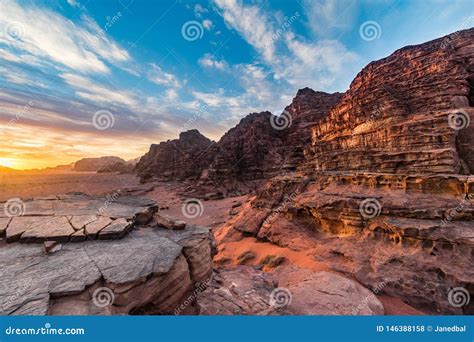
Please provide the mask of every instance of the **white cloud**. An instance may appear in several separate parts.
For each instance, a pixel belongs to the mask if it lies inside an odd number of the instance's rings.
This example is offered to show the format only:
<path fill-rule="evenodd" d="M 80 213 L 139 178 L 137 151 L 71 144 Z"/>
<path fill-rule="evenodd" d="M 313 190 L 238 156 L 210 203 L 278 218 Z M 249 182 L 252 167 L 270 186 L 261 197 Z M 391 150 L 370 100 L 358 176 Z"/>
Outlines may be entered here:
<path fill-rule="evenodd" d="M 275 44 L 273 37 L 274 31 L 271 23 L 268 19 L 257 6 L 245 6 L 239 3 L 235 0 L 214 0 L 216 5 L 218 6 L 227 25 L 238 31 L 246 41 L 256 49 L 263 57 L 268 62 L 272 62 L 275 57 Z"/>
<path fill-rule="evenodd" d="M 15 55 L 6 50 L 2 49 L 0 49 L 0 58 L 7 61 L 12 62 L 18 63 L 21 62 L 21 59 Z"/>
<path fill-rule="evenodd" d="M 79 4 L 77 0 L 67 0 L 67 2 L 70 6 L 75 7 L 79 7 Z"/>
<path fill-rule="evenodd" d="M 180 82 L 177 77 L 173 74 L 168 72 L 165 72 L 162 68 L 157 65 L 153 63 L 150 64 L 151 69 L 148 73 L 148 79 L 154 83 L 160 85 L 162 85 L 168 87 L 180 87 Z"/>
<path fill-rule="evenodd" d="M 169 101 L 174 101 L 178 99 L 178 94 L 176 90 L 174 89 L 168 89 L 165 93 L 165 99 Z"/>
<path fill-rule="evenodd" d="M 318 1 L 310 0 L 305 0 L 304 5 L 307 10 L 308 22 L 311 28 L 316 35 L 323 36 L 335 31 L 339 31 L 349 29 L 353 27 L 354 21 L 357 15 L 357 1 L 339 0 L 322 0 Z"/>
<path fill-rule="evenodd" d="M 96 83 L 88 78 L 79 75 L 68 73 L 60 75 L 63 80 L 64 79 L 67 84 L 76 90 L 76 95 L 99 104 L 106 104 L 121 105 L 129 107 L 133 107 L 139 105 L 134 95 L 129 92 L 121 90 L 106 87 L 106 86 Z"/>
<path fill-rule="evenodd" d="M 296 88 L 309 86 L 314 88 L 328 91 L 341 90 L 348 85 L 354 74 L 354 61 L 358 58 L 356 54 L 350 51 L 342 44 L 335 40 L 308 41 L 295 35 L 292 31 L 292 22 L 299 19 L 300 15 L 296 13 L 287 24 L 282 26 L 280 22 L 272 18 L 281 17 L 273 13 L 263 12 L 260 8 L 253 5 L 245 5 L 235 0 L 214 0 L 228 26 L 238 32 L 260 55 L 263 63 L 270 67 L 275 79 L 287 81 L 291 85 Z M 334 11 L 330 4 L 320 8 L 330 12 Z M 293 87 L 292 92 L 297 91 Z"/>
<path fill-rule="evenodd" d="M 199 64 L 204 67 L 211 68 L 215 68 L 221 70 L 225 70 L 227 65 L 225 61 L 221 60 L 220 61 L 215 58 L 216 57 L 211 54 L 207 53 L 202 57 L 198 60 Z"/>
<path fill-rule="evenodd" d="M 205 29 L 210 30 L 211 30 L 213 26 L 213 22 L 211 20 L 207 19 L 203 20 L 202 24 Z"/>
<path fill-rule="evenodd" d="M 198 4 L 197 3 L 194 7 L 194 11 L 195 15 L 197 18 L 201 18 L 203 14 L 208 13 L 209 11 L 208 9 L 203 7 L 202 5 Z"/>
<path fill-rule="evenodd" d="M 22 7 L 14 0 L 2 0 L 0 4 L 0 26 L 5 27 L 16 33 L 19 40 L 12 40 L 5 31 L 0 37 L 0 41 L 39 58 L 50 60 L 80 72 L 86 72 L 109 73 L 106 63 L 119 65 L 124 62 L 130 60 L 129 53 L 103 34 L 99 34 L 99 29 L 96 23 L 90 18 L 84 16 L 85 28 L 50 10 L 32 6 Z"/>

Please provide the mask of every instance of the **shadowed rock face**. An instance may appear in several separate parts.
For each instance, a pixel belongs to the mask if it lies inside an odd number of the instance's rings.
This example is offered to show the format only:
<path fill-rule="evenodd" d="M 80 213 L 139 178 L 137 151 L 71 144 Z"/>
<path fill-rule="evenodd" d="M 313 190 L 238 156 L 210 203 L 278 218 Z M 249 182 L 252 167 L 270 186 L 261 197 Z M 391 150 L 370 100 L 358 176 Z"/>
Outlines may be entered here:
<path fill-rule="evenodd" d="M 351 170 L 396 173 L 455 173 L 470 174 L 474 171 L 472 138 L 474 134 L 474 125 L 467 126 L 466 122 L 474 120 L 474 110 L 472 103 L 474 64 L 474 29 L 469 29 L 420 45 L 402 48 L 386 58 L 369 64 L 356 77 L 338 105 L 323 119 L 312 127 L 312 142 L 308 152 L 308 159 L 311 169 L 340 171 Z"/>
<path fill-rule="evenodd" d="M 321 92 L 316 92 L 308 88 L 300 89 L 292 103 L 286 109 L 281 119 L 268 112 L 252 113 L 243 118 L 236 126 L 225 133 L 218 143 L 213 144 L 196 130 L 189 131 L 181 134 L 180 139 L 160 143 L 159 145 L 152 145 L 149 152 L 143 157 L 137 165 L 136 170 L 144 182 L 153 178 L 161 180 L 177 180 L 202 178 L 198 187 L 206 188 L 219 187 L 229 188 L 242 186 L 241 184 L 235 185 L 236 182 L 246 182 L 266 179 L 278 173 L 295 170 L 298 164 L 302 162 L 304 147 L 308 145 L 311 139 L 311 125 L 325 116 L 329 111 L 340 99 L 342 94 L 338 93 L 332 94 Z"/>
<path fill-rule="evenodd" d="M 195 179 L 200 177 L 202 170 L 208 166 L 212 160 L 213 156 L 212 147 L 216 144 L 195 130 L 190 130 L 179 134 L 179 139 L 171 140 L 151 145 L 149 152 L 142 157 L 135 167 L 136 171 L 143 181 L 155 179 L 160 180 L 179 180 L 189 178 Z"/>
<path fill-rule="evenodd" d="M 261 179 L 273 171 L 277 167 L 281 157 L 278 153 L 278 148 L 282 143 L 282 136 L 280 132 L 272 127 L 271 122 L 273 115 L 269 112 L 262 112 L 250 114 L 241 120 L 237 126 L 229 130 L 220 140 L 217 145 L 217 152 L 208 170 L 208 176 L 211 178 L 226 178 L 231 179 L 235 177 L 246 180 Z"/>

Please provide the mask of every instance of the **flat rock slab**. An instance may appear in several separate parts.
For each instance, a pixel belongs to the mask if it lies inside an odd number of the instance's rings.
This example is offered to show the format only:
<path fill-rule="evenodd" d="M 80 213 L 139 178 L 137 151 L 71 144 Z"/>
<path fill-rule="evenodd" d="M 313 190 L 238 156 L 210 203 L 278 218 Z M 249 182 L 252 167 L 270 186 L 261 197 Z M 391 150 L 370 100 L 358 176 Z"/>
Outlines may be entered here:
<path fill-rule="evenodd" d="M 278 279 L 278 285 L 285 289 L 291 300 L 287 300 L 287 305 L 281 308 L 283 314 L 298 315 L 384 315 L 384 308 L 382 304 L 372 292 L 355 281 L 333 272 L 321 271 L 316 272 L 291 266 L 287 266 L 279 269 L 275 275 Z"/>
<path fill-rule="evenodd" d="M 74 193 L 65 195 L 37 198 L 31 200 L 17 201 L 22 210 L 18 211 L 19 215 L 10 217 L 7 210 L 0 211 L 0 236 L 4 237 L 6 242 L 10 243 L 19 240 L 23 242 L 39 242 L 48 241 L 79 242 L 88 239 L 97 239 L 105 228 L 103 235 L 106 239 L 121 238 L 132 228 L 135 223 L 145 224 L 152 219 L 153 215 L 158 209 L 154 201 L 146 198 L 127 196 L 122 196 L 118 193 L 111 197 L 93 197 L 80 193 Z M 0 204 L 6 205 L 4 201 Z"/>
<path fill-rule="evenodd" d="M 49 239 L 57 241 L 67 241 L 70 235 L 75 232 L 68 220 L 67 217 L 61 216 L 49 216 L 42 219 L 42 221 L 37 224 L 33 225 L 21 235 L 21 239 L 25 240 L 42 241 Z"/>
<path fill-rule="evenodd" d="M 169 310 L 180 303 L 181 298 L 190 290 L 192 276 L 190 270 L 195 265 L 188 265 L 193 260 L 187 261 L 182 249 L 190 247 L 188 243 L 184 246 L 178 242 L 184 235 L 174 239 L 168 238 L 156 228 L 142 227 L 132 231 L 122 239 L 113 241 L 91 241 L 63 244 L 61 249 L 51 254 L 44 254 L 42 244 L 0 243 L 0 315 L 40 315 L 60 313 L 65 314 L 124 314 L 141 307 L 146 307 L 152 302 L 158 313 L 163 305 Z M 99 287 L 107 287 L 113 294 L 114 299 L 107 308 L 96 305 L 93 299 L 93 291 Z M 186 231 L 186 236 L 199 238 L 207 236 L 208 232 L 198 228 L 191 228 Z M 207 259 L 208 269 L 211 270 L 211 256 L 209 252 L 198 257 L 202 260 Z M 126 221 L 119 219 L 118 225 L 125 225 Z"/>

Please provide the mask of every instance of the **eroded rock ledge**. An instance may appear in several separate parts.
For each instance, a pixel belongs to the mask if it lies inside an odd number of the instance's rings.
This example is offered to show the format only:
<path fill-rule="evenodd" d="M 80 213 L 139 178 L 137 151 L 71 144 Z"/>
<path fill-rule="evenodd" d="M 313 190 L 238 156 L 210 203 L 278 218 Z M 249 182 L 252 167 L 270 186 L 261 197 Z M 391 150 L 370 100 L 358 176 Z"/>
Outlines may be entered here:
<path fill-rule="evenodd" d="M 349 275 L 371 289 L 381 286 L 381 293 L 400 298 L 414 307 L 428 312 L 450 314 L 474 313 L 473 303 L 462 307 L 455 307 L 447 301 L 450 289 L 463 287 L 474 296 L 474 231 L 473 176 L 449 175 L 405 175 L 365 173 L 320 172 L 275 178 L 267 182 L 250 201 L 242 206 L 243 210 L 217 232 L 216 236 L 219 242 L 234 241 L 250 236 L 298 251 L 311 252 L 315 259 L 325 262 L 334 270 Z"/>
<path fill-rule="evenodd" d="M 127 197 L 117 199 L 101 212 L 102 216 L 90 223 L 84 224 L 83 216 L 88 216 L 103 203 L 103 199 L 77 195 L 25 201 L 25 216 L 6 218 L 6 238 L 19 235 L 17 241 L 0 241 L 0 276 L 2 280 L 0 294 L 0 315 L 100 315 L 123 314 L 173 314 L 175 309 L 194 291 L 196 284 L 208 281 L 212 272 L 211 237 L 208 228 L 186 224 L 181 231 L 172 231 L 157 227 L 151 219 L 156 208 L 155 202 L 146 199 Z M 46 254 L 40 241 L 58 241 L 62 244 L 53 252 Z M 74 227 L 82 227 L 86 237 L 81 241 L 71 238 L 74 234 Z M 89 229 L 90 225 L 101 221 L 103 226 L 92 235 Z M 110 234 L 114 227 L 126 222 L 127 230 L 122 229 L 116 234 Z M 185 312 L 193 312 L 195 303 L 191 302 Z M 104 232 L 114 241 L 101 240 Z M 10 232 L 11 226 L 15 228 L 15 235 Z M 21 225 L 28 220 L 29 224 Z"/>

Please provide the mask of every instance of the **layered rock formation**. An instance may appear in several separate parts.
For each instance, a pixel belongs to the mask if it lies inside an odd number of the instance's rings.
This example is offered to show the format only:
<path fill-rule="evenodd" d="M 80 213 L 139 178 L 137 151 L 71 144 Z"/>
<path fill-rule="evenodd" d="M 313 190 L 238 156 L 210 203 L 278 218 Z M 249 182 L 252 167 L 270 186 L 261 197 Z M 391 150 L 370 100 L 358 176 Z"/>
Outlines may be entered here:
<path fill-rule="evenodd" d="M 281 167 L 286 171 L 293 171 L 304 161 L 304 150 L 311 144 L 311 127 L 326 116 L 333 107 L 339 102 L 344 94 L 336 93 L 331 94 L 313 90 L 309 88 L 299 89 L 290 106 L 286 107 L 282 115 L 287 115 L 291 121 L 291 125 L 284 130 L 284 140 L 283 147 L 279 152 L 283 155 L 284 163 Z"/>
<path fill-rule="evenodd" d="M 211 163 L 214 153 L 210 150 L 214 147 L 215 143 L 205 137 L 196 130 L 190 130 L 180 134 L 179 139 L 171 140 L 151 145 L 149 152 L 142 157 L 135 167 L 136 172 L 140 175 L 142 181 L 155 180 L 181 180 L 189 178 L 196 179 L 200 177 L 203 170 Z"/>
<path fill-rule="evenodd" d="M 237 126 L 229 130 L 219 141 L 217 145 L 217 150 L 212 162 L 208 167 L 206 176 L 215 179 L 234 179 L 236 178 L 246 180 L 263 179 L 265 175 L 270 174 L 278 167 L 281 159 L 278 149 L 282 144 L 282 136 L 280 132 L 273 127 L 271 123 L 274 116 L 269 112 L 262 112 L 250 114 L 241 120 Z"/>
<path fill-rule="evenodd" d="M 474 56 L 473 29 L 464 31 L 420 45 L 402 48 L 386 58 L 371 63 L 358 74 L 338 105 L 323 119 L 312 127 L 312 143 L 308 150 L 310 169 L 339 171 L 354 170 L 395 173 L 454 173 L 471 174 L 474 170 L 472 147 L 474 132 L 474 126 L 468 123 L 474 119 L 473 99 Z"/>
<path fill-rule="evenodd" d="M 382 287 L 382 293 L 402 299 L 416 308 L 435 313 L 473 313 L 472 306 L 453 307 L 448 300 L 450 291 L 455 288 L 464 288 L 472 294 L 474 283 L 473 265 L 474 261 L 474 207 L 467 191 L 472 191 L 474 178 L 466 176 L 402 176 L 391 174 L 333 174 L 326 172 L 318 175 L 307 175 L 275 178 L 267 182 L 237 216 L 217 233 L 218 241 L 236 241 L 250 235 L 266 241 L 304 253 L 309 253 L 335 270 L 352 276 L 369 288 Z"/>
<path fill-rule="evenodd" d="M 472 163 L 474 148 L 472 143 L 474 126 L 470 122 L 473 118 L 474 28 L 420 45 L 403 48 L 387 58 L 370 64 L 360 72 L 338 105 L 311 127 L 312 140 L 305 152 L 305 161 L 297 168 L 300 172 L 280 176 L 267 181 L 250 201 L 242 206 L 243 210 L 219 230 L 218 241 L 236 241 L 248 236 L 306 253 L 328 264 L 332 269 L 349 275 L 371 289 L 379 289 L 381 293 L 401 299 L 415 307 L 430 313 L 461 314 L 474 314 L 474 302 L 467 300 L 461 303 L 453 302 L 453 291 L 461 291 L 463 298 L 474 297 L 474 219 Z"/>
<path fill-rule="evenodd" d="M 0 214 L 0 235 L 8 242 L 20 241 L 25 242 L 59 241 L 63 242 L 76 241 L 83 241 L 87 239 L 109 239 L 123 236 L 136 224 L 150 221 L 153 215 L 158 209 L 152 200 L 138 197 L 122 196 L 118 192 L 108 197 L 92 197 L 79 193 L 38 198 L 31 200 L 22 201 L 18 199 L 0 203 L 5 209 Z"/>

